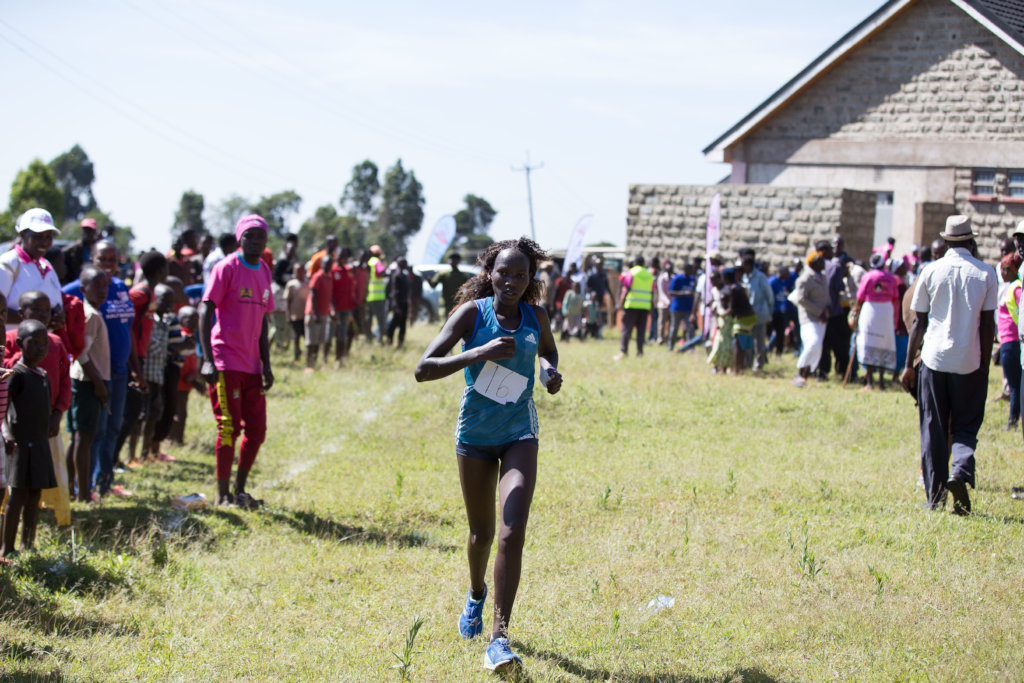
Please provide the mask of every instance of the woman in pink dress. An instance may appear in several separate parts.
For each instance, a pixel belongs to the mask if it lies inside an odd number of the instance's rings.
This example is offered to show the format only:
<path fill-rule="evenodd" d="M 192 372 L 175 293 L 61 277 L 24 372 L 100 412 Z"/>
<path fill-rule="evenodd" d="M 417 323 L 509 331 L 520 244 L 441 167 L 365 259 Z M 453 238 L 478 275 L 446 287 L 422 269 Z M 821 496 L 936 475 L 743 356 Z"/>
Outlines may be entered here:
<path fill-rule="evenodd" d="M 896 310 L 900 305 L 898 279 L 884 269 L 885 259 L 882 254 L 876 253 L 871 255 L 870 264 L 871 270 L 862 278 L 858 287 L 854 318 L 850 327 L 857 333 L 856 346 L 858 359 L 865 368 L 866 383 L 864 390 L 874 390 L 873 378 L 874 370 L 878 369 L 880 390 L 885 388 L 884 378 L 886 369 L 891 373 L 896 367 L 896 343 L 895 338 Z"/>

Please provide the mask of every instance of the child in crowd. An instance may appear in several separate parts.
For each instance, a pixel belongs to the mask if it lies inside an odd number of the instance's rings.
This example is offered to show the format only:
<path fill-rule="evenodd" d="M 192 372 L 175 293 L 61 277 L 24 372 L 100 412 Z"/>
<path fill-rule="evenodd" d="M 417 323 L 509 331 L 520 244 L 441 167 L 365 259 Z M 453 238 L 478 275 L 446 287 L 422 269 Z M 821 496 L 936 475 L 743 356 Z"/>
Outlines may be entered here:
<path fill-rule="evenodd" d="M 565 293 L 562 304 L 562 311 L 564 318 L 562 328 L 561 341 L 567 341 L 571 337 L 583 338 L 582 318 L 583 314 L 583 299 L 580 282 L 573 282 L 570 289 Z"/>
<path fill-rule="evenodd" d="M 49 414 L 49 446 L 56 483 L 42 492 L 42 502 L 54 509 L 58 526 L 70 525 L 70 497 L 66 474 L 65 455 L 59 436 L 60 421 L 63 413 L 69 409 L 71 402 L 71 384 L 69 355 L 60 338 L 50 332 L 47 354 L 37 365 L 47 374 L 51 400 Z M 19 295 L 19 309 L 24 320 L 37 320 L 47 329 L 51 321 L 52 311 L 49 298 L 43 291 L 29 290 Z M 22 353 L 17 341 L 18 328 L 7 332 L 4 356 L 4 368 L 13 368 Z"/>
<path fill-rule="evenodd" d="M 734 351 L 734 374 L 739 375 L 744 371 L 746 351 L 753 351 L 753 328 L 757 321 L 757 316 L 753 308 L 746 290 L 736 279 L 736 270 L 729 268 L 723 271 L 723 278 L 729 288 L 733 323 Z"/>
<path fill-rule="evenodd" d="M 713 374 L 725 373 L 734 362 L 733 341 L 733 331 L 734 327 L 731 304 L 731 288 L 726 283 L 721 272 L 716 269 L 711 273 L 710 282 L 712 286 L 710 306 L 717 321 L 711 352 L 707 362 L 711 365 Z"/>
<path fill-rule="evenodd" d="M 68 414 L 68 430 L 71 436 L 67 452 L 67 469 L 70 494 L 74 492 L 77 484 L 77 501 L 82 502 L 91 502 L 91 449 L 102 411 L 107 409 L 110 377 L 110 348 L 107 328 L 103 316 L 98 309 L 106 300 L 109 284 L 105 273 L 92 265 L 86 265 L 81 269 L 80 282 L 84 299 L 85 332 L 83 350 L 71 366 L 71 408 Z"/>
<path fill-rule="evenodd" d="M 300 360 L 305 337 L 305 326 L 304 319 L 306 303 L 309 290 L 305 275 L 305 268 L 300 262 L 294 266 L 293 277 L 286 284 L 284 294 L 288 318 L 293 331 L 294 353 L 294 359 L 296 363 Z"/>
<path fill-rule="evenodd" d="M 267 315 L 274 310 L 270 268 L 260 259 L 267 242 L 267 223 L 262 217 L 252 214 L 239 219 L 235 232 L 241 246 L 240 251 L 227 257 L 215 266 L 201 304 L 199 326 L 203 357 L 202 374 L 208 384 L 211 403 L 218 427 L 216 450 L 217 505 L 238 505 L 249 510 L 261 504 L 246 491 L 248 478 L 266 434 L 266 393 L 274 384 L 270 357 Z M 240 445 L 234 495 L 229 492 L 231 470 L 235 456 L 234 443 L 245 425 Z"/>
<path fill-rule="evenodd" d="M 589 290 L 586 295 L 584 307 L 586 324 L 585 328 L 585 332 L 581 339 L 585 339 L 587 335 L 595 339 L 600 338 L 601 310 L 598 301 L 598 295 Z"/>
<path fill-rule="evenodd" d="M 19 351 L 18 358 L 8 379 L 9 407 L 7 418 L 10 440 L 5 439 L 6 453 L 14 452 L 9 480 L 11 488 L 5 509 L 1 555 L 6 558 L 14 552 L 19 520 L 22 526 L 21 550 L 33 548 L 42 489 L 56 488 L 57 484 L 48 438 L 53 431 L 49 383 L 46 372 L 39 367 L 48 354 L 53 335 L 48 335 L 46 326 L 38 320 L 26 319 L 13 331 Z M 49 312 L 49 302 L 44 293 L 38 292 L 46 301 Z"/>
<path fill-rule="evenodd" d="M 307 373 L 311 371 L 316 367 L 319 348 L 328 341 L 327 328 L 330 321 L 332 305 L 333 289 L 330 274 L 332 259 L 329 253 L 320 258 L 319 267 L 310 278 L 305 308 L 306 364 Z"/>
<path fill-rule="evenodd" d="M 194 389 L 205 396 L 206 386 L 199 374 L 198 357 L 195 351 L 195 340 L 198 329 L 198 312 L 193 306 L 184 306 L 178 312 L 182 335 L 182 347 L 180 352 L 183 357 L 178 380 L 176 384 L 173 421 L 168 436 L 169 440 L 179 445 L 184 442 L 184 432 L 187 420 L 189 392 Z"/>
<path fill-rule="evenodd" d="M 163 461 L 172 462 L 176 459 L 159 451 L 159 441 L 154 443 L 154 434 L 157 423 L 161 420 L 165 406 L 165 397 L 163 385 L 168 357 L 170 325 L 175 322 L 174 307 L 176 296 L 174 290 L 165 284 L 161 284 L 154 287 L 155 312 L 149 346 L 143 361 L 143 373 L 149 390 L 143 397 L 141 438 L 142 442 L 140 457 L 147 462 Z M 130 451 L 136 452 L 133 446 Z"/>
<path fill-rule="evenodd" d="M 5 371 L 0 374 L 0 424 L 2 424 L 6 416 L 8 401 L 8 387 L 7 378 L 10 374 Z M 6 462 L 6 458 L 4 454 L 0 452 L 0 491 L 5 491 L 8 485 L 5 468 Z M 0 292 L 0 330 L 6 326 L 7 314 L 7 310 L 6 297 Z M 2 531 L 2 526 L 0 526 L 0 531 Z"/>

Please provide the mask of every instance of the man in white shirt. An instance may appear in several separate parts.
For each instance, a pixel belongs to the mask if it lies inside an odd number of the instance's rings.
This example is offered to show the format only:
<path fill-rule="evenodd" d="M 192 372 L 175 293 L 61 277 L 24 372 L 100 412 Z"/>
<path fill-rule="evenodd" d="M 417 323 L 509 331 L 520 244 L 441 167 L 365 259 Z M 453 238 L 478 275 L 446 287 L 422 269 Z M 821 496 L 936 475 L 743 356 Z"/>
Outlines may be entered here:
<path fill-rule="evenodd" d="M 911 305 L 916 314 L 910 334 L 907 365 L 902 377 L 903 384 L 911 393 L 915 387 L 920 409 L 922 471 L 929 507 L 934 509 L 940 506 L 947 490 L 953 495 L 955 514 L 968 514 L 971 508 L 967 486 L 975 486 L 975 452 L 978 432 L 983 421 L 992 343 L 995 331 L 994 311 L 997 305 L 997 279 L 994 269 L 975 257 L 977 247 L 970 220 L 960 215 L 947 218 L 945 232 L 939 234 L 949 247 L 946 255 L 922 269 Z M 920 374 L 915 378 L 912 362 L 919 349 L 921 354 Z"/>

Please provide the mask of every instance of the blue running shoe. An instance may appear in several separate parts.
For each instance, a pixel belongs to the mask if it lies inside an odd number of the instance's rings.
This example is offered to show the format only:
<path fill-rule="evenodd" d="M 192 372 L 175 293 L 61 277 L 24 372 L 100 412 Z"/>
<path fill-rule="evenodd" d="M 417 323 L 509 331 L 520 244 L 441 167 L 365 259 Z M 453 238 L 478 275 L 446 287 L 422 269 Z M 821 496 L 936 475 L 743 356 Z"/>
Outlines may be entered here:
<path fill-rule="evenodd" d="M 507 638 L 497 638 L 490 643 L 485 652 L 484 659 L 484 666 L 490 670 L 497 670 L 512 664 L 516 666 L 521 666 L 522 662 L 519 656 L 512 652 Z"/>
<path fill-rule="evenodd" d="M 485 584 L 484 589 L 484 595 L 478 600 L 472 600 L 472 590 L 467 592 L 467 597 L 464 609 L 460 616 L 458 623 L 459 632 L 464 639 L 471 639 L 481 634 L 483 629 L 482 614 L 487 594 L 487 588 Z"/>

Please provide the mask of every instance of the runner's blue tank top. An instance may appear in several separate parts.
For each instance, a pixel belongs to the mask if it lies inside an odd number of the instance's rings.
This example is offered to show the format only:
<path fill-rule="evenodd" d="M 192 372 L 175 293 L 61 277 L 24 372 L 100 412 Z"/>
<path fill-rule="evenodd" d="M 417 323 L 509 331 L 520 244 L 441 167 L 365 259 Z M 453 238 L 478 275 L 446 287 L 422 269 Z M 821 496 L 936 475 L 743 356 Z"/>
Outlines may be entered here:
<path fill-rule="evenodd" d="M 499 337 L 510 336 L 516 340 L 515 356 L 493 362 L 528 378 L 527 387 L 514 403 L 501 404 L 474 391 L 474 383 L 486 362 L 478 362 L 466 367 L 464 372 L 467 386 L 463 394 L 456 431 L 457 441 L 472 445 L 501 445 L 538 435 L 538 423 L 532 395 L 537 352 L 540 335 L 539 324 L 531 306 L 523 302 L 519 303 L 521 322 L 517 330 L 506 330 L 498 323 L 493 307 L 493 298 L 476 299 L 477 314 L 474 329 L 468 340 L 462 344 L 463 351 L 481 346 Z"/>

